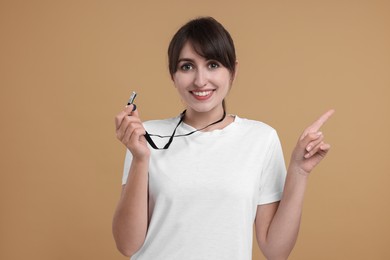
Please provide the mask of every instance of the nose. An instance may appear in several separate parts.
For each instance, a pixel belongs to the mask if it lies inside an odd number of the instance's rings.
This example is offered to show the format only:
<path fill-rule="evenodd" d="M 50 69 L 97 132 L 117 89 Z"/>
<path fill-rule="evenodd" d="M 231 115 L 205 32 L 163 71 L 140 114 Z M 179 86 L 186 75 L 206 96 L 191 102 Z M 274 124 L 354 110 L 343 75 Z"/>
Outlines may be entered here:
<path fill-rule="evenodd" d="M 208 81 L 207 71 L 201 68 L 197 69 L 196 72 L 194 81 L 194 85 L 199 88 L 203 87 L 207 85 Z"/>

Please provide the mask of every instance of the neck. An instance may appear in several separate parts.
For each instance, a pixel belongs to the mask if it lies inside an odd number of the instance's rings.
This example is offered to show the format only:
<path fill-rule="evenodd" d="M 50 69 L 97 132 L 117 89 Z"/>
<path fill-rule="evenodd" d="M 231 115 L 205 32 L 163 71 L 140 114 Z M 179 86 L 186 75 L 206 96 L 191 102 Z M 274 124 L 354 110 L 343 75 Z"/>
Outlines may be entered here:
<path fill-rule="evenodd" d="M 198 112 L 191 109 L 188 109 L 185 114 L 184 119 L 183 121 L 187 124 L 197 129 L 200 129 L 221 119 L 224 113 L 222 106 L 221 107 L 213 109 L 213 110 L 206 112 Z M 218 126 L 224 122 L 226 120 L 223 120 L 223 121 L 215 125 L 211 125 L 211 126 L 205 129 L 205 131 L 209 131 L 218 128 Z"/>

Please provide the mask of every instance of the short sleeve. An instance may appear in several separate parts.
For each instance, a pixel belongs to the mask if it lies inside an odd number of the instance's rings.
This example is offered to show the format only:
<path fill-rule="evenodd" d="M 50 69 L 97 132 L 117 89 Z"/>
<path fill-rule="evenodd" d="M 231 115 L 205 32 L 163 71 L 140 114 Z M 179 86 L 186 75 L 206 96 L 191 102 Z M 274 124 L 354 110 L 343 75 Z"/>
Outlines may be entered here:
<path fill-rule="evenodd" d="M 260 179 L 260 183 L 258 201 L 258 205 L 271 203 L 273 202 L 280 201 L 282 196 L 286 175 L 286 168 L 282 149 L 280 141 L 278 136 L 275 130 L 273 130 L 270 136 L 270 140 L 269 144 L 268 151 L 265 156 L 264 165 L 261 174 Z"/>
<path fill-rule="evenodd" d="M 127 149 L 126 148 L 126 153 L 124 163 L 123 175 L 122 180 L 122 185 L 126 184 L 132 160 L 133 157 L 132 156 L 131 152 Z"/>

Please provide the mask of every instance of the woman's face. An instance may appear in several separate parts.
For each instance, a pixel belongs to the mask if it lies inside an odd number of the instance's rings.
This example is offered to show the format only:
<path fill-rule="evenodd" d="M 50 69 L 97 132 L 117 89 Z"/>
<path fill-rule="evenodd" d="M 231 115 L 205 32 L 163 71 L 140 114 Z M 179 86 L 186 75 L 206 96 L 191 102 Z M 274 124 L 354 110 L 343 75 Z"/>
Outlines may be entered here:
<path fill-rule="evenodd" d="M 190 43 L 188 41 L 181 51 L 178 62 L 177 70 L 173 75 L 172 79 L 183 101 L 186 105 L 188 110 L 194 110 L 190 112 L 209 112 L 222 110 L 222 102 L 229 90 L 233 79 L 229 70 L 216 60 L 207 60 L 203 57 L 197 54 Z"/>

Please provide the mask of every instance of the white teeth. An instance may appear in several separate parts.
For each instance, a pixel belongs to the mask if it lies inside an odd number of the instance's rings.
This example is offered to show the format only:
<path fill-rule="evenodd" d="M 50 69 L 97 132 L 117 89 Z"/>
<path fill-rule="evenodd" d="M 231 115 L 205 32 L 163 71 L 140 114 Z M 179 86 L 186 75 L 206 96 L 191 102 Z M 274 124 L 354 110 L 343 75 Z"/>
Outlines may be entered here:
<path fill-rule="evenodd" d="M 205 91 L 201 92 L 192 92 L 194 95 L 199 96 L 206 96 L 210 94 L 212 92 L 210 91 Z"/>

